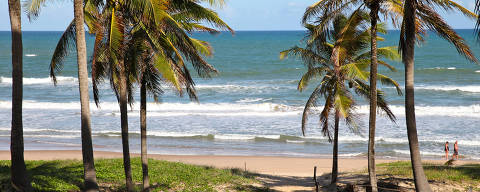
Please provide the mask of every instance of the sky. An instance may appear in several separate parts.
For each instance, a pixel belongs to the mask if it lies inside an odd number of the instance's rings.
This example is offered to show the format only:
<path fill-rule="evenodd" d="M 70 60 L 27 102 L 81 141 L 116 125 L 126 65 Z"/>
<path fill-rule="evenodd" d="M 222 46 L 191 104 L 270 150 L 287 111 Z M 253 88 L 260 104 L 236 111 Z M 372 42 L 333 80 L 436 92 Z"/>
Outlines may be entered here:
<path fill-rule="evenodd" d="M 238 31 L 247 30 L 302 30 L 300 20 L 306 8 L 318 0 L 227 0 L 227 5 L 221 8 L 214 8 L 219 14 L 233 29 Z M 71 0 L 50 0 L 43 9 L 39 17 L 35 20 L 29 21 L 25 14 L 22 14 L 22 30 L 27 31 L 63 31 L 73 19 L 73 6 Z M 441 12 L 441 13 L 450 25 L 457 29 L 470 29 L 474 27 L 474 21 L 469 20 L 458 14 Z M 9 31 L 10 29 L 7 0 L 0 1 L 0 31 Z M 475 0 L 453 0 L 473 11 Z"/>

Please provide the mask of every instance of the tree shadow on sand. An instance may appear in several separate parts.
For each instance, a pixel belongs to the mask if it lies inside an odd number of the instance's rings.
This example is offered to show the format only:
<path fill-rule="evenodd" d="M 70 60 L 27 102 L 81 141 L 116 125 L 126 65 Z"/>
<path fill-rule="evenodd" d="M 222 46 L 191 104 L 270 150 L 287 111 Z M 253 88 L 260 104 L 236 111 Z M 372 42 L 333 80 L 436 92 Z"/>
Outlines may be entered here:
<path fill-rule="evenodd" d="M 290 191 L 297 192 L 311 192 L 314 187 L 313 177 L 304 177 L 286 176 L 282 176 L 263 174 L 256 173 L 240 170 L 242 169 L 230 169 L 232 174 L 248 178 L 255 178 L 263 183 L 263 187 L 253 186 L 243 186 L 240 188 L 236 188 L 236 190 L 243 190 L 259 192 L 272 192 L 281 191 L 275 189 L 286 187 L 301 188 L 303 189 L 292 190 Z"/>

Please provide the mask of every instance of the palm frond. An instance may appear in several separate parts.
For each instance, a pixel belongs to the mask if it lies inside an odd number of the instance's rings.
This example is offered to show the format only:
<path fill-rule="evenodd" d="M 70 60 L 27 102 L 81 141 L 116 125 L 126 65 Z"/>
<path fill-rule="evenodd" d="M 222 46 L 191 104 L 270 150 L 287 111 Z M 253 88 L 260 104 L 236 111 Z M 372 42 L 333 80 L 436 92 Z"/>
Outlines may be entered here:
<path fill-rule="evenodd" d="M 457 34 L 454 29 L 451 28 L 443 19 L 439 14 L 435 12 L 432 8 L 425 4 L 420 4 L 417 6 L 418 10 L 418 17 L 424 22 L 424 26 L 435 32 L 441 37 L 453 44 L 456 48 L 458 52 L 472 62 L 478 63 L 478 61 L 474 55 L 470 48 L 462 37 Z"/>
<path fill-rule="evenodd" d="M 302 77 L 298 84 L 297 88 L 299 91 L 303 91 L 308 85 L 311 80 L 315 78 L 321 77 L 323 74 L 324 73 L 328 71 L 332 71 L 327 67 L 316 67 L 308 70 Z"/>
<path fill-rule="evenodd" d="M 41 9 L 41 7 L 45 6 L 47 0 L 27 0 L 22 3 L 22 6 L 26 13 L 28 18 L 30 21 L 37 18 L 39 16 Z"/>
<path fill-rule="evenodd" d="M 377 90 L 377 106 L 388 116 L 390 120 L 394 122 L 396 121 L 396 117 L 395 116 L 388 106 L 386 101 L 384 97 L 383 91 L 379 90 Z M 368 100 L 370 100 L 370 86 L 366 83 L 360 80 L 355 80 L 357 81 L 354 81 L 356 86 L 354 87 L 355 89 L 355 93 L 363 97 Z"/>
<path fill-rule="evenodd" d="M 75 22 L 73 19 L 67 28 L 62 35 L 58 42 L 52 57 L 50 64 L 50 76 L 52 79 L 55 85 L 56 85 L 57 81 L 56 80 L 56 74 L 60 73 L 63 68 L 63 62 L 65 58 L 68 54 L 70 50 L 70 48 L 76 46 L 76 40 L 75 42 L 76 33 L 76 29 Z"/>

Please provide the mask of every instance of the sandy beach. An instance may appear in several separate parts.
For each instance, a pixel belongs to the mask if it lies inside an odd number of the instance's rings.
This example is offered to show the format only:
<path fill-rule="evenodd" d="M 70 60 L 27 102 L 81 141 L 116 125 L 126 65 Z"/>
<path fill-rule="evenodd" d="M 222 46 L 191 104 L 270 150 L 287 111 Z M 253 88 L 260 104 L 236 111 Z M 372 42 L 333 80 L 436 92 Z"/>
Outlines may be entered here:
<path fill-rule="evenodd" d="M 218 168 L 233 168 L 246 169 L 253 172 L 263 174 L 283 176 L 309 177 L 313 175 L 313 167 L 317 165 L 317 174 L 320 175 L 331 171 L 332 159 L 324 158 L 321 159 L 317 158 L 283 157 L 261 156 L 216 156 L 194 155 L 164 155 L 150 154 L 148 158 L 199 165 L 212 166 Z M 73 159 L 82 160 L 81 151 L 73 150 L 40 150 L 36 151 L 25 151 L 25 160 L 62 160 Z M 347 159 L 339 159 L 339 164 L 340 172 L 344 172 L 363 169 L 367 166 L 367 159 L 361 158 L 349 158 Z M 96 159 L 101 158 L 122 158 L 122 153 L 116 152 L 110 152 L 96 151 L 94 154 Z M 0 160 L 10 160 L 10 151 L 0 151 Z M 394 160 L 377 160 L 377 163 L 390 162 Z M 140 155 L 132 153 L 132 157 L 137 157 Z"/>
<path fill-rule="evenodd" d="M 317 165 L 317 175 L 321 176 L 324 175 L 326 181 L 331 169 L 332 159 L 326 158 L 281 157 L 265 156 L 215 156 L 193 155 L 166 155 L 150 154 L 148 158 L 199 165 L 210 166 L 218 168 L 236 168 L 243 169 L 260 174 L 260 180 L 264 182 L 266 186 L 279 191 L 307 191 L 312 190 L 313 183 L 312 179 L 313 173 L 313 167 Z M 54 160 L 81 159 L 81 151 L 77 150 L 40 150 L 36 151 L 25 151 L 25 160 Z M 339 164 L 340 172 L 347 172 L 363 170 L 367 167 L 367 158 L 339 158 Z M 108 158 L 122 158 L 122 153 L 116 152 L 95 151 L 95 159 Z M 10 151 L 0 151 L 0 160 L 10 160 Z M 376 162 L 381 163 L 396 161 L 392 159 L 377 159 Z M 426 160 L 433 162 L 444 162 L 441 160 Z M 132 157 L 137 157 L 140 155 L 132 153 Z M 469 161 L 458 162 L 464 163 Z"/>

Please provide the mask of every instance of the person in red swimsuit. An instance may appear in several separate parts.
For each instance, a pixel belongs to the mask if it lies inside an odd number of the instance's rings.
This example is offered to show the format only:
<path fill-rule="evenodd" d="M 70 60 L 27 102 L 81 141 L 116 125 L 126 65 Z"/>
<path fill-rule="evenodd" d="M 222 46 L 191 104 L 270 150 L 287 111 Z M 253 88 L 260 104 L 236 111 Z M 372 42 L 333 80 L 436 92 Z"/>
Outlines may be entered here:
<path fill-rule="evenodd" d="M 448 160 L 449 148 L 449 144 L 448 140 L 445 144 L 444 148 L 445 154 L 445 159 Z"/>

